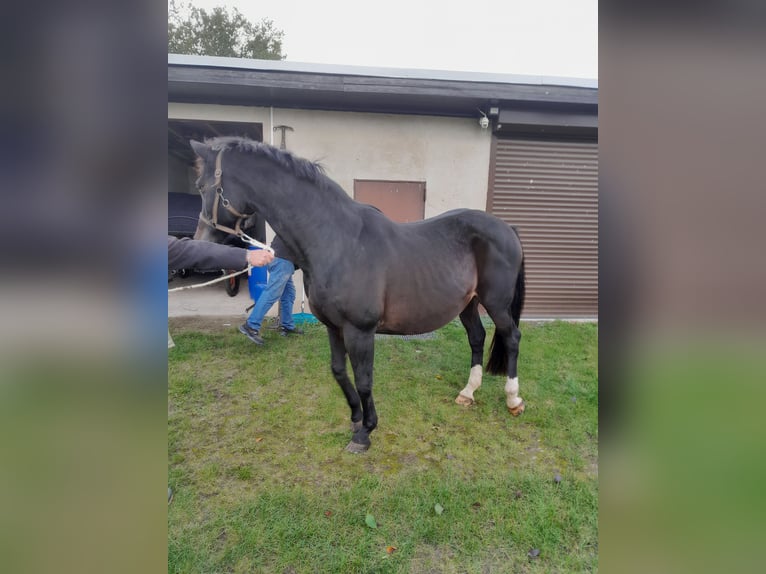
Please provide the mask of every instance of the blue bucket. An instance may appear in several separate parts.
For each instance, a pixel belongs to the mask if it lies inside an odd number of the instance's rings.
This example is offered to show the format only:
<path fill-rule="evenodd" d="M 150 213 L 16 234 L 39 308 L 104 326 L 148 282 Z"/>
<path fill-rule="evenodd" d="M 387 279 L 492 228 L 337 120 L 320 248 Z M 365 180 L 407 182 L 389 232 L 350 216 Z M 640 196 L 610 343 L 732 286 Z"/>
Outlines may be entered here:
<path fill-rule="evenodd" d="M 257 301 L 259 297 L 266 287 L 268 276 L 267 266 L 261 267 L 251 267 L 248 278 L 248 285 L 250 296 L 253 301 Z M 262 248 L 253 246 L 248 246 L 248 250 L 258 250 Z"/>

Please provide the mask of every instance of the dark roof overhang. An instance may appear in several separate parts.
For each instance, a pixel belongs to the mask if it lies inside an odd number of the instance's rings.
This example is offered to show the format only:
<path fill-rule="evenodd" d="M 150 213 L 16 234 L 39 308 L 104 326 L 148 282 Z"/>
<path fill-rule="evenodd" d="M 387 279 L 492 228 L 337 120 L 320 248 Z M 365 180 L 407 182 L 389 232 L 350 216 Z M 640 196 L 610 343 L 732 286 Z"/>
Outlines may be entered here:
<path fill-rule="evenodd" d="M 462 117 L 479 117 L 479 110 L 488 114 L 491 108 L 537 110 L 539 114 L 549 110 L 597 117 L 598 103 L 598 90 L 596 81 L 527 76 L 411 70 L 291 63 L 291 62 L 169 55 L 168 70 L 168 101 L 173 102 L 201 103 L 384 113 L 432 115 Z"/>

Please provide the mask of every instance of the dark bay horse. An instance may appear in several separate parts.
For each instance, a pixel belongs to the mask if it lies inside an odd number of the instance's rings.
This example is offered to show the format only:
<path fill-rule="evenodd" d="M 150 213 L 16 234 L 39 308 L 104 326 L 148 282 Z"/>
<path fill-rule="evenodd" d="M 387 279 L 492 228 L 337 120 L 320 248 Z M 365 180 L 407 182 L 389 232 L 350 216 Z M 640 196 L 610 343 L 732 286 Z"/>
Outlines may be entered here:
<path fill-rule="evenodd" d="M 352 200 L 340 186 L 326 176 L 321 166 L 274 147 L 242 138 L 223 137 L 191 144 L 198 157 L 198 186 L 204 200 L 196 237 L 220 242 L 228 231 L 238 230 L 242 220 L 256 212 L 266 219 L 295 255 L 303 273 L 311 311 L 326 327 L 331 349 L 331 369 L 351 408 L 352 439 L 346 449 L 359 453 L 370 447 L 370 435 L 378 421 L 372 394 L 375 333 L 416 334 L 435 330 L 458 316 L 466 329 L 471 349 L 471 367 L 468 383 L 455 400 L 458 404 L 472 405 L 474 392 L 481 386 L 485 332 L 477 307 L 482 303 L 496 326 L 486 372 L 507 376 L 505 388 L 507 406 L 513 415 L 521 414 L 525 406 L 518 392 L 517 360 L 521 335 L 518 325 L 524 298 L 524 261 L 521 243 L 515 230 L 499 219 L 480 210 L 458 209 L 417 223 L 397 224 L 375 208 Z M 346 355 L 350 357 L 355 387 L 347 374 Z"/>

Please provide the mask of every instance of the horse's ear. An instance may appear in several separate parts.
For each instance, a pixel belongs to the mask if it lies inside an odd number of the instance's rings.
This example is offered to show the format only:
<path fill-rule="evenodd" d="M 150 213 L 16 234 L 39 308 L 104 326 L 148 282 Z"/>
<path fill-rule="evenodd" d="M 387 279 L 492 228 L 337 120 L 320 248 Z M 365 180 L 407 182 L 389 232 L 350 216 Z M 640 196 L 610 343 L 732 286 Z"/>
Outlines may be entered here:
<path fill-rule="evenodd" d="M 212 155 L 212 151 L 210 147 L 206 144 L 195 140 L 190 140 L 190 144 L 194 152 L 205 161 Z"/>

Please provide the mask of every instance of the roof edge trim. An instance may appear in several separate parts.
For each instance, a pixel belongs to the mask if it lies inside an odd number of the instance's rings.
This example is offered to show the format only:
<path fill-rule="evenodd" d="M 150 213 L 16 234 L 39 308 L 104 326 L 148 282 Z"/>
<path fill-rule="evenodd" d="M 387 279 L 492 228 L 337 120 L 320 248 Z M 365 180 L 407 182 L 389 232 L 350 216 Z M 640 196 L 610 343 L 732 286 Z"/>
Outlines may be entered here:
<path fill-rule="evenodd" d="M 437 70 L 337 65 L 274 60 L 245 59 L 229 57 L 202 56 L 173 54 L 168 54 L 168 65 L 191 67 L 205 67 L 260 71 L 269 71 L 374 77 L 400 78 L 514 84 L 562 86 L 598 89 L 598 79 L 533 75 L 507 74 Z"/>

